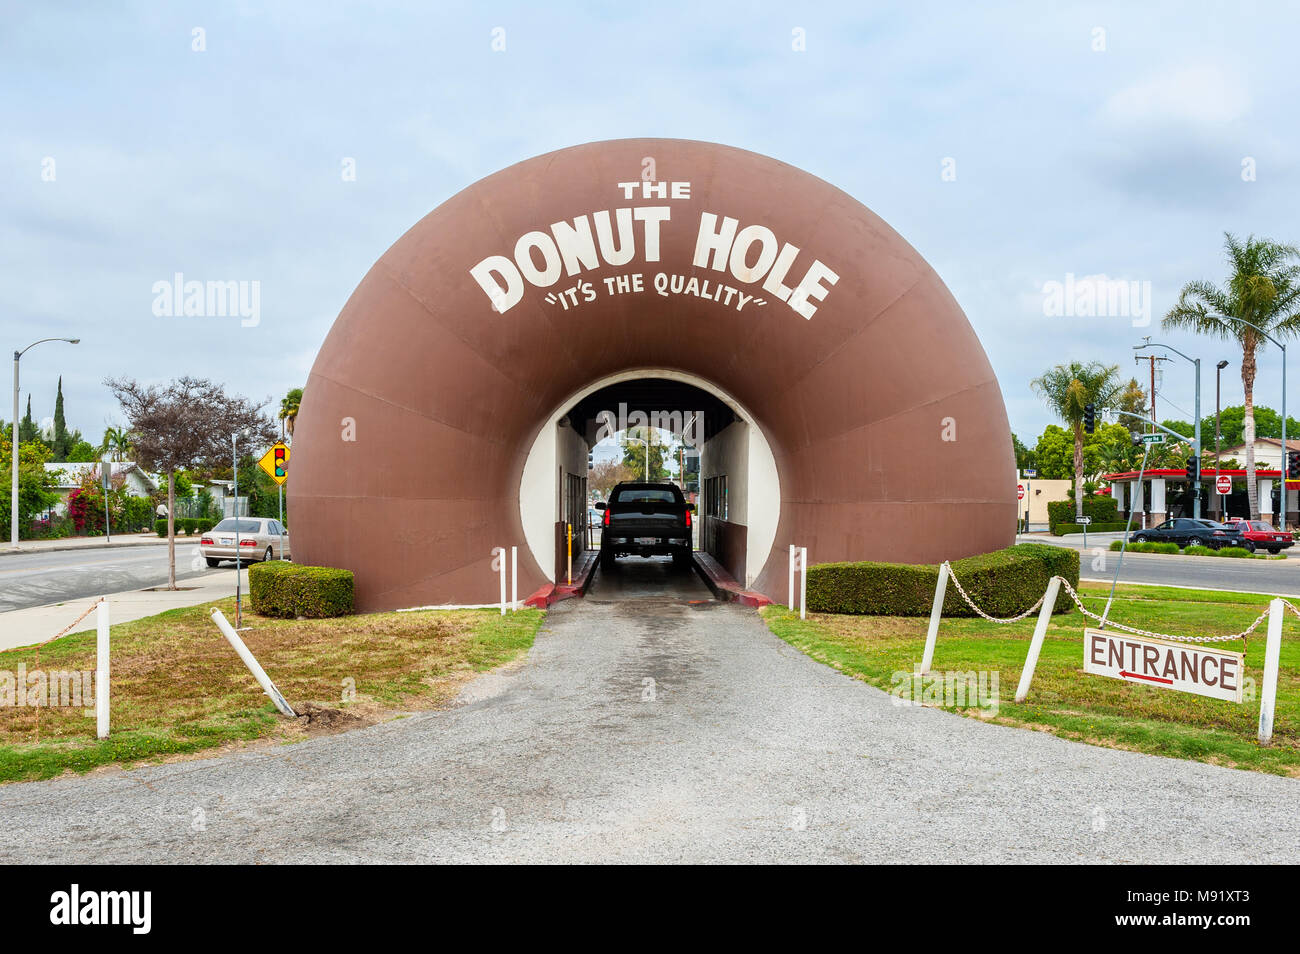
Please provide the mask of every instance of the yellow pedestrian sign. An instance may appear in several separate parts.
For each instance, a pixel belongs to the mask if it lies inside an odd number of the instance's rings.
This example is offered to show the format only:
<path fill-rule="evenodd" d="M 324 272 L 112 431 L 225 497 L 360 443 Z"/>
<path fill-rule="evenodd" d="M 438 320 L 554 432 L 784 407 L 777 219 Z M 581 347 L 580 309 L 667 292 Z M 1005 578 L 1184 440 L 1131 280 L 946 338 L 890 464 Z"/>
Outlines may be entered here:
<path fill-rule="evenodd" d="M 287 466 L 290 454 L 289 447 L 282 442 L 277 442 L 259 461 L 259 466 L 278 484 L 283 485 L 287 479 Z"/>

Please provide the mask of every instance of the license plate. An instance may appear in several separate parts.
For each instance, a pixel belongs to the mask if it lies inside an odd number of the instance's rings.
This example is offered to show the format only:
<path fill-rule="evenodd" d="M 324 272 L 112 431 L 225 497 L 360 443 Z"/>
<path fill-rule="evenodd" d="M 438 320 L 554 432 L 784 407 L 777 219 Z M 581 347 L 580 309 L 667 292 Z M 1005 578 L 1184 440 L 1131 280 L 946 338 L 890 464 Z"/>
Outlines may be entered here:
<path fill-rule="evenodd" d="M 231 545 L 233 542 L 233 538 L 227 537 L 220 538 L 220 543 L 223 545 Z"/>
<path fill-rule="evenodd" d="M 654 545 L 658 542 L 657 538 L 647 537 L 640 538 L 636 538 L 635 541 L 638 545 Z"/>

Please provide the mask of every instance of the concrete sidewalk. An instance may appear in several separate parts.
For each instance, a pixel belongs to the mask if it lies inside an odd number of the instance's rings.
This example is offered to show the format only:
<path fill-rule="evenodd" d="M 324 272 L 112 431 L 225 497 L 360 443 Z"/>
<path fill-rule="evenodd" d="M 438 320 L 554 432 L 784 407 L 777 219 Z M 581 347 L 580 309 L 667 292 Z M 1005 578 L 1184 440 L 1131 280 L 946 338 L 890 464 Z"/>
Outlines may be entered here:
<path fill-rule="evenodd" d="M 179 590 L 132 590 L 108 595 L 110 607 L 110 623 L 114 625 L 147 617 L 172 609 L 196 605 L 233 596 L 236 588 L 234 568 L 206 573 L 199 577 L 178 581 Z M 17 648 L 48 640 L 73 621 L 98 600 L 95 596 L 48 605 L 12 611 L 0 615 L 0 650 Z M 75 633 L 94 629 L 96 624 L 93 613 L 73 629 Z M 247 598 L 247 568 L 240 572 L 243 592 Z"/>
<path fill-rule="evenodd" d="M 20 541 L 16 549 L 8 540 L 0 542 L 0 556 L 9 555 L 77 550 L 98 550 L 155 544 L 165 544 L 167 539 L 158 537 L 154 531 L 141 534 L 113 534 L 111 538 L 99 537 L 86 537 Z M 178 545 L 184 541 L 197 542 L 197 536 L 186 537 L 178 534 L 176 539 Z"/>

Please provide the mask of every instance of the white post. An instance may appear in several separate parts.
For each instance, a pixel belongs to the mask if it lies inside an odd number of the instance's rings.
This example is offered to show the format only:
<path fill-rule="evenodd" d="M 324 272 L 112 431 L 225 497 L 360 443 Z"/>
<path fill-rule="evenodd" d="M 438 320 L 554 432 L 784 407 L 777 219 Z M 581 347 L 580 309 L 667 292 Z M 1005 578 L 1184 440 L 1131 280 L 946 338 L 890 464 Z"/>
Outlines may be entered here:
<path fill-rule="evenodd" d="M 928 673 L 931 666 L 946 593 L 946 588 L 950 572 L 949 562 L 945 561 L 940 566 L 938 578 L 932 608 L 926 642 L 920 669 L 920 674 Z"/>
<path fill-rule="evenodd" d="M 511 546 L 511 568 L 510 572 L 511 580 L 511 611 L 519 609 L 517 587 L 517 546 Z"/>
<path fill-rule="evenodd" d="M 97 607 L 97 658 L 96 681 L 96 704 L 97 738 L 103 739 L 108 737 L 110 725 L 109 707 L 110 659 L 110 627 L 109 606 L 106 598 L 101 598 Z"/>
<path fill-rule="evenodd" d="M 211 611 L 212 618 L 226 639 L 253 675 L 263 690 L 272 700 L 280 711 L 287 716 L 297 717 L 294 711 L 270 679 L 225 617 L 215 606 Z"/>
<path fill-rule="evenodd" d="M 806 618 L 807 549 L 804 547 L 800 549 L 799 563 L 800 579 L 800 619 Z"/>
<path fill-rule="evenodd" d="M 499 584 L 500 606 L 500 615 L 506 615 L 506 601 L 507 583 L 506 579 L 507 569 L 505 558 L 505 548 L 495 548 L 499 554 Z"/>
<path fill-rule="evenodd" d="M 1271 742 L 1279 667 L 1281 632 L 1284 608 L 1282 599 L 1275 599 L 1270 604 L 1270 612 L 1268 625 L 1258 730 L 1258 742 L 1265 746 Z"/>
<path fill-rule="evenodd" d="M 1016 692 L 1015 699 L 1017 703 L 1024 701 L 1027 697 L 1049 621 L 1055 606 L 1060 585 L 1060 577 L 1053 576 L 1048 585 L 1026 660 Z"/>
<path fill-rule="evenodd" d="M 788 597 L 787 606 L 793 611 L 794 605 L 795 555 L 795 547 L 792 543 L 789 547 L 788 560 Z"/>

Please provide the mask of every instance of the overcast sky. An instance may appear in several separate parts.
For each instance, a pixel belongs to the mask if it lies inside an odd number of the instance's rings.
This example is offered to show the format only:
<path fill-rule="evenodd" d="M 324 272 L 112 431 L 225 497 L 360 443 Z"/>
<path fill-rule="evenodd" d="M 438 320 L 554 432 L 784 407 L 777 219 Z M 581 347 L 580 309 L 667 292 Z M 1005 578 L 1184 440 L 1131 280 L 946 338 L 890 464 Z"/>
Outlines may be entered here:
<path fill-rule="evenodd" d="M 0 20 L 0 343 L 6 352 L 45 335 L 80 336 L 82 345 L 45 344 L 23 358 L 23 385 L 38 419 L 52 415 L 56 377 L 62 373 L 70 423 L 94 439 L 121 417 L 101 379 L 113 374 L 160 382 L 184 373 L 215 377 L 250 397 L 278 397 L 304 381 L 331 322 L 368 268 L 397 237 L 440 202 L 485 175 L 538 153 L 594 140 L 645 135 L 710 140 L 768 154 L 833 182 L 882 216 L 938 270 L 975 326 L 1001 383 L 1013 428 L 1029 444 L 1051 419 L 1027 381 L 1058 361 L 1099 359 L 1136 373 L 1131 346 L 1148 333 L 1204 359 L 1204 411 L 1213 412 L 1215 361 L 1225 356 L 1224 404 L 1241 401 L 1237 356 L 1229 345 L 1162 334 L 1155 327 L 1187 279 L 1224 279 L 1223 231 L 1300 242 L 1300 163 L 1295 46 L 1300 20 L 1295 4 L 909 4 L 719 3 L 590 4 L 296 3 L 40 4 L 4 2 Z M 188 278 L 260 281 L 260 322 L 155 316 L 153 285 L 179 272 Z M 1152 328 L 1134 328 L 1133 318 L 1046 316 L 1043 287 L 1073 274 L 1150 283 Z M 1191 366 L 1170 363 L 1166 383 L 1161 415 L 1191 418 Z M 1257 402 L 1279 405 L 1278 355 L 1262 355 Z M 356 158 L 356 182 L 342 180 L 342 158 Z M 491 49 L 495 27 L 505 29 L 505 51 Z M 806 51 L 791 49 L 794 29 L 804 30 Z"/>

